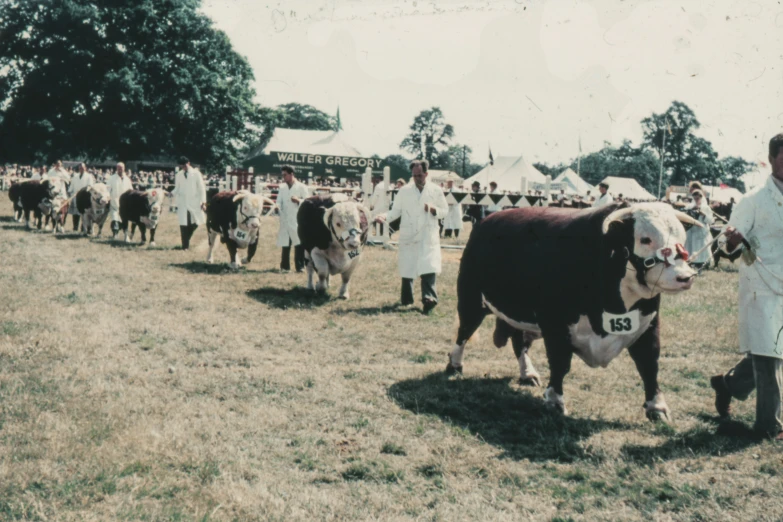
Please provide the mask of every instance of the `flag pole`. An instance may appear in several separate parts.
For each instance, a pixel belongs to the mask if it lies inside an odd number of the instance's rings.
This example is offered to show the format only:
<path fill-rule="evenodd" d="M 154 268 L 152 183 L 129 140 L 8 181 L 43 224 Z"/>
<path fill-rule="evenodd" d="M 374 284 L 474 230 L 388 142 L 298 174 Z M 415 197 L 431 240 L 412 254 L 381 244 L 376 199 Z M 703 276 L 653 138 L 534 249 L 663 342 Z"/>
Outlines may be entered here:
<path fill-rule="evenodd" d="M 660 194 L 662 185 L 662 181 L 664 156 L 665 152 L 666 134 L 666 127 L 663 130 L 663 136 L 661 152 L 660 165 L 659 179 L 658 196 L 658 200 L 660 200 Z"/>
<path fill-rule="evenodd" d="M 581 155 L 582 151 L 581 144 L 581 134 L 579 137 L 579 151 L 577 163 L 577 174 L 580 175 Z"/>

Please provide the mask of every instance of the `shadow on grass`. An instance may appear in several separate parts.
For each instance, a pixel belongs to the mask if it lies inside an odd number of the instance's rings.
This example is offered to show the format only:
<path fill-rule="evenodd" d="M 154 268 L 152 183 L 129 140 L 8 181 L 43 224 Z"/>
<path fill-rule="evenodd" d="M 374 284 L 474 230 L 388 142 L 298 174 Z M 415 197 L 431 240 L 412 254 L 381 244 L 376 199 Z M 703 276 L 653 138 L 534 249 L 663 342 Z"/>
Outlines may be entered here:
<path fill-rule="evenodd" d="M 327 294 L 320 294 L 303 287 L 295 287 L 291 289 L 286 289 L 271 287 L 264 287 L 247 291 L 246 294 L 252 298 L 271 307 L 285 310 L 288 309 L 310 309 L 321 306 L 329 302 L 332 298 Z"/>
<path fill-rule="evenodd" d="M 0 216 L 0 222 L 9 223 L 15 223 L 20 224 L 14 220 L 13 216 Z"/>
<path fill-rule="evenodd" d="M 57 240 L 70 240 L 87 239 L 87 237 L 77 233 L 67 233 L 63 234 L 54 235 Z"/>
<path fill-rule="evenodd" d="M 371 316 L 390 313 L 421 313 L 421 309 L 419 308 L 404 306 L 399 303 L 373 307 L 351 308 L 346 308 L 333 310 L 331 313 L 335 315 L 358 315 Z"/>
<path fill-rule="evenodd" d="M 685 458 L 691 458 L 703 456 L 719 457 L 744 450 L 749 447 L 760 443 L 761 439 L 754 435 L 751 429 L 743 423 L 734 421 L 722 422 L 715 431 L 711 429 L 702 427 L 695 428 L 682 433 L 671 434 L 669 440 L 657 446 L 635 445 L 624 445 L 621 450 L 624 459 L 643 465 L 651 465 L 657 462 Z"/>
<path fill-rule="evenodd" d="M 606 430 L 630 430 L 630 426 L 622 422 L 564 416 L 548 408 L 542 399 L 510 386 L 511 378 L 469 378 L 451 379 L 439 372 L 419 379 L 410 379 L 396 383 L 389 388 L 388 395 L 401 407 L 418 414 L 434 415 L 503 450 L 506 458 L 568 462 L 579 460 L 601 460 L 601 455 L 594 454 L 582 447 L 581 442 L 595 433 Z"/>
<path fill-rule="evenodd" d="M 16 224 L 8 225 L 4 225 L 0 227 L 4 230 L 29 230 L 25 228 L 24 223 L 18 223 Z M 32 229 L 28 229 L 31 231 L 35 230 L 35 228 L 30 228 Z"/>
<path fill-rule="evenodd" d="M 204 261 L 191 261 L 184 263 L 170 263 L 169 266 L 183 269 L 191 273 L 196 274 L 224 275 L 235 274 L 241 274 L 248 273 L 244 266 L 237 270 L 232 270 L 228 263 L 219 263 L 209 264 Z"/>

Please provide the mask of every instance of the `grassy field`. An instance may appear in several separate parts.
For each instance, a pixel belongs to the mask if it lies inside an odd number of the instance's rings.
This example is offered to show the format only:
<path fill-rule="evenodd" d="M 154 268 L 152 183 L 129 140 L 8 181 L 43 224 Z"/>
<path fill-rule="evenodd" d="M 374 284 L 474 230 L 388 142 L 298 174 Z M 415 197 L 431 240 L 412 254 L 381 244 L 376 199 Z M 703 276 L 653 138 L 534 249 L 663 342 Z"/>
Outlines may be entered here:
<path fill-rule="evenodd" d="M 781 520 L 783 453 L 775 444 L 719 435 L 708 378 L 737 362 L 736 271 L 707 272 L 689 293 L 663 298 L 661 384 L 673 413 L 672 425 L 652 424 L 644 418 L 642 384 L 627 353 L 604 369 L 590 369 L 576 357 L 564 388 L 570 415 L 564 418 L 544 408 L 541 389 L 519 387 L 512 347 L 498 350 L 491 346 L 492 320 L 484 321 L 480 339 L 466 350 L 464 379 L 443 376 L 454 332 L 459 251 L 444 251 L 444 271 L 438 282 L 442 304 L 428 317 L 415 308 L 397 308 L 399 289 L 395 252 L 369 247 L 353 284 L 351 301 L 315 297 L 305 291 L 305 275 L 277 273 L 276 218 L 264 218 L 259 254 L 248 268 L 232 274 L 225 264 L 206 266 L 206 235 L 202 227 L 194 235 L 195 251 L 181 252 L 175 216 L 164 214 L 155 249 L 25 230 L 10 219 L 11 205 L 3 193 L 0 212 L 0 520 L 706 520 Z M 755 399 L 735 404 L 736 419 L 752 424 Z M 548 369 L 540 340 L 532 348 L 532 358 L 546 380 Z M 228 255 L 221 245 L 216 258 L 226 263 Z"/>

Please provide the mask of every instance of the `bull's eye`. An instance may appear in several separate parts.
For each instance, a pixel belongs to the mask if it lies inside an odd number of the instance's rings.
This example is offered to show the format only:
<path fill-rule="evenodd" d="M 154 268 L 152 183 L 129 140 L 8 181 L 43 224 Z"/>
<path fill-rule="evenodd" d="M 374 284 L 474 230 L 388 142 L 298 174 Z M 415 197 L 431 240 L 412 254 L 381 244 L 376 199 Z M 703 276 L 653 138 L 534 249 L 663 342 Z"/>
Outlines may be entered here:
<path fill-rule="evenodd" d="M 340 222 L 336 223 L 336 227 L 339 228 L 343 227 L 342 226 L 342 223 L 338 223 Z"/>
<path fill-rule="evenodd" d="M 652 243 L 652 242 L 651 238 L 647 237 L 643 237 L 640 241 L 642 245 L 648 245 Z"/>

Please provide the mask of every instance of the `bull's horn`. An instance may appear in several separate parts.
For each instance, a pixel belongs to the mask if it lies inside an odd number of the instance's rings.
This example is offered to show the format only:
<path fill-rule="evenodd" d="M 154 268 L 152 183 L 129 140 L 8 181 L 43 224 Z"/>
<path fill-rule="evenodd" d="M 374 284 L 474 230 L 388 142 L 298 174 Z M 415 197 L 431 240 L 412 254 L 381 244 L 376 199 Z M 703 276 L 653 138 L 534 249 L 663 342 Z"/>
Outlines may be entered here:
<path fill-rule="evenodd" d="M 674 212 L 677 219 L 683 223 L 705 228 L 703 224 L 699 221 L 695 219 L 687 214 L 683 212 L 675 210 Z"/>
<path fill-rule="evenodd" d="M 605 235 L 608 231 L 610 226 L 613 222 L 621 222 L 633 215 L 633 207 L 628 207 L 626 208 L 622 208 L 611 213 L 604 221 L 602 227 L 603 232 Z"/>
<path fill-rule="evenodd" d="M 371 211 L 365 206 L 361 204 L 357 204 L 357 207 L 359 211 L 365 214 L 365 218 L 369 227 L 370 226 L 372 222 L 372 218 Z"/>
<path fill-rule="evenodd" d="M 331 223 L 332 213 L 334 209 L 334 206 L 325 211 L 323 219 L 323 221 L 325 225 L 330 232 L 331 234 L 332 230 Z"/>
<path fill-rule="evenodd" d="M 237 194 L 232 198 L 232 202 L 235 202 L 242 199 L 246 197 L 250 194 L 249 192 L 244 190 L 241 190 L 237 192 Z"/>

